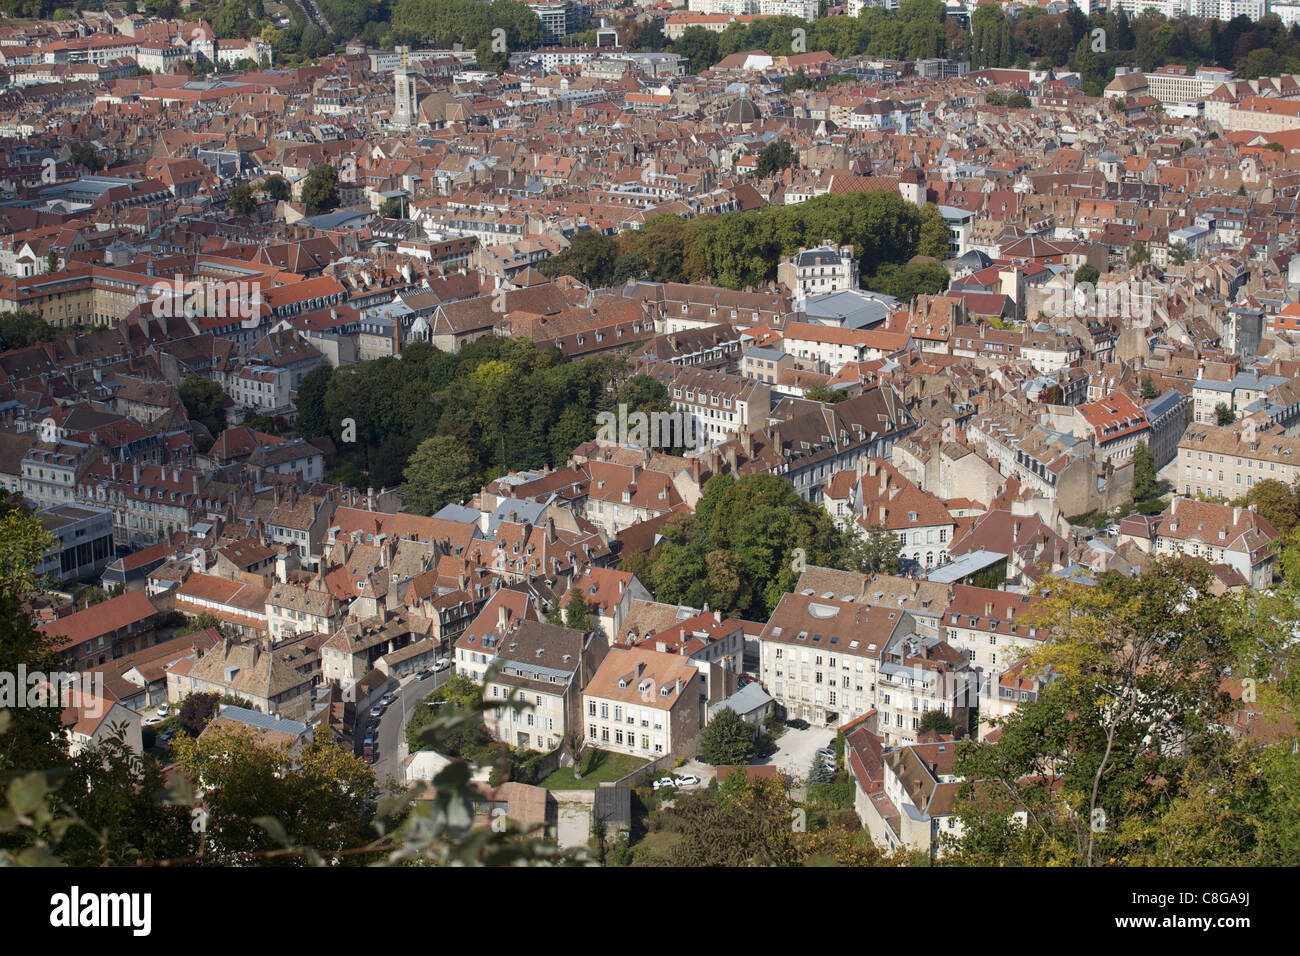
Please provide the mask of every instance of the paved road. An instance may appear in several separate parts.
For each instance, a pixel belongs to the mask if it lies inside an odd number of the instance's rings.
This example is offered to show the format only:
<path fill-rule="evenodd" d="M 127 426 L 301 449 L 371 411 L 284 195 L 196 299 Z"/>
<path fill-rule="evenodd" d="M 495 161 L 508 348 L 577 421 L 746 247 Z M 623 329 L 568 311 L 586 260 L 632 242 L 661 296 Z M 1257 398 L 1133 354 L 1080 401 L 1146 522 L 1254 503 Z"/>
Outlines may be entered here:
<path fill-rule="evenodd" d="M 407 754 L 405 735 L 405 726 L 411 714 L 433 690 L 445 684 L 452 672 L 449 668 L 421 681 L 415 681 L 413 677 L 405 678 L 398 692 L 398 697 L 379 720 L 377 737 L 379 744 L 378 756 L 373 767 L 376 779 L 382 790 L 387 790 L 386 784 L 391 780 L 404 781 L 403 763 Z"/>

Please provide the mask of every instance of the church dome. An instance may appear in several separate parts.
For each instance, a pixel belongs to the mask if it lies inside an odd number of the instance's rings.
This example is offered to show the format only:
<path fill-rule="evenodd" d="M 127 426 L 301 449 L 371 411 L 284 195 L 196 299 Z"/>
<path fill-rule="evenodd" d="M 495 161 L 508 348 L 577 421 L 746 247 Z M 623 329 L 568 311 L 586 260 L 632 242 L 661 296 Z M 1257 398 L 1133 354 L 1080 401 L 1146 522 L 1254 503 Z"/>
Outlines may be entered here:
<path fill-rule="evenodd" d="M 747 125 L 759 121 L 761 117 L 761 113 L 757 105 L 748 97 L 741 97 L 731 104 L 726 114 L 724 122 L 728 125 Z"/>

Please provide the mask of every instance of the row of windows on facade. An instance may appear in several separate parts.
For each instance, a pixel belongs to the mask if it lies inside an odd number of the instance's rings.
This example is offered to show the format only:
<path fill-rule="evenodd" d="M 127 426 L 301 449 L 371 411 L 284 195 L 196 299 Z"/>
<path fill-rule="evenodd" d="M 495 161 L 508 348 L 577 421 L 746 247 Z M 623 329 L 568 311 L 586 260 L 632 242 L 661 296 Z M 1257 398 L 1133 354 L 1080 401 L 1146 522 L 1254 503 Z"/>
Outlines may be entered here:
<path fill-rule="evenodd" d="M 599 728 L 592 723 L 589 727 L 589 739 L 594 741 L 598 739 L 603 743 L 610 743 L 610 729 L 606 727 Z M 641 749 L 648 752 L 652 750 L 651 735 L 641 734 Z M 663 753 L 663 745 L 661 736 L 653 736 L 653 753 Z M 624 731 L 616 728 L 613 732 L 614 742 L 619 745 L 624 745 Z M 626 735 L 626 747 L 636 747 L 636 734 L 629 730 Z"/>

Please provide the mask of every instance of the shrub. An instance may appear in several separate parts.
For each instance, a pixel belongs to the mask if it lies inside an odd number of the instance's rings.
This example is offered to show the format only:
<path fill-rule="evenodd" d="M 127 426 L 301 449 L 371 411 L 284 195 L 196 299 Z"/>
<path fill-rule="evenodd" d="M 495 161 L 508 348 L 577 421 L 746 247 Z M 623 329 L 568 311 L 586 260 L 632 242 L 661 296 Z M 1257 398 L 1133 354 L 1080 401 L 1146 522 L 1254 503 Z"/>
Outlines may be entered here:
<path fill-rule="evenodd" d="M 847 781 L 809 784 L 808 791 L 808 801 L 822 806 L 849 809 L 853 808 L 855 795 L 854 785 L 851 780 Z"/>

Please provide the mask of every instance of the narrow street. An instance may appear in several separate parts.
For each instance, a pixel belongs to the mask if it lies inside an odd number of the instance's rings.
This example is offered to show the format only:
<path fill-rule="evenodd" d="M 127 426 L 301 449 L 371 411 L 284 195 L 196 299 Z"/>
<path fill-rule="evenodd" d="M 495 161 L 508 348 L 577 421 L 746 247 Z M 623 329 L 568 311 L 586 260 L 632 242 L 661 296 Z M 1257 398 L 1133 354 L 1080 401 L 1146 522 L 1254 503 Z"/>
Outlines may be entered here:
<path fill-rule="evenodd" d="M 453 671 L 449 669 L 435 674 L 422 681 L 415 681 L 413 677 L 406 678 L 399 690 L 398 697 L 379 720 L 377 738 L 379 745 L 377 758 L 373 766 L 377 783 L 382 791 L 388 792 L 389 781 L 404 781 L 404 761 L 407 755 L 405 736 L 405 726 L 416 707 L 420 706 L 427 695 L 445 683 Z M 364 738 L 364 724 L 361 732 Z"/>

